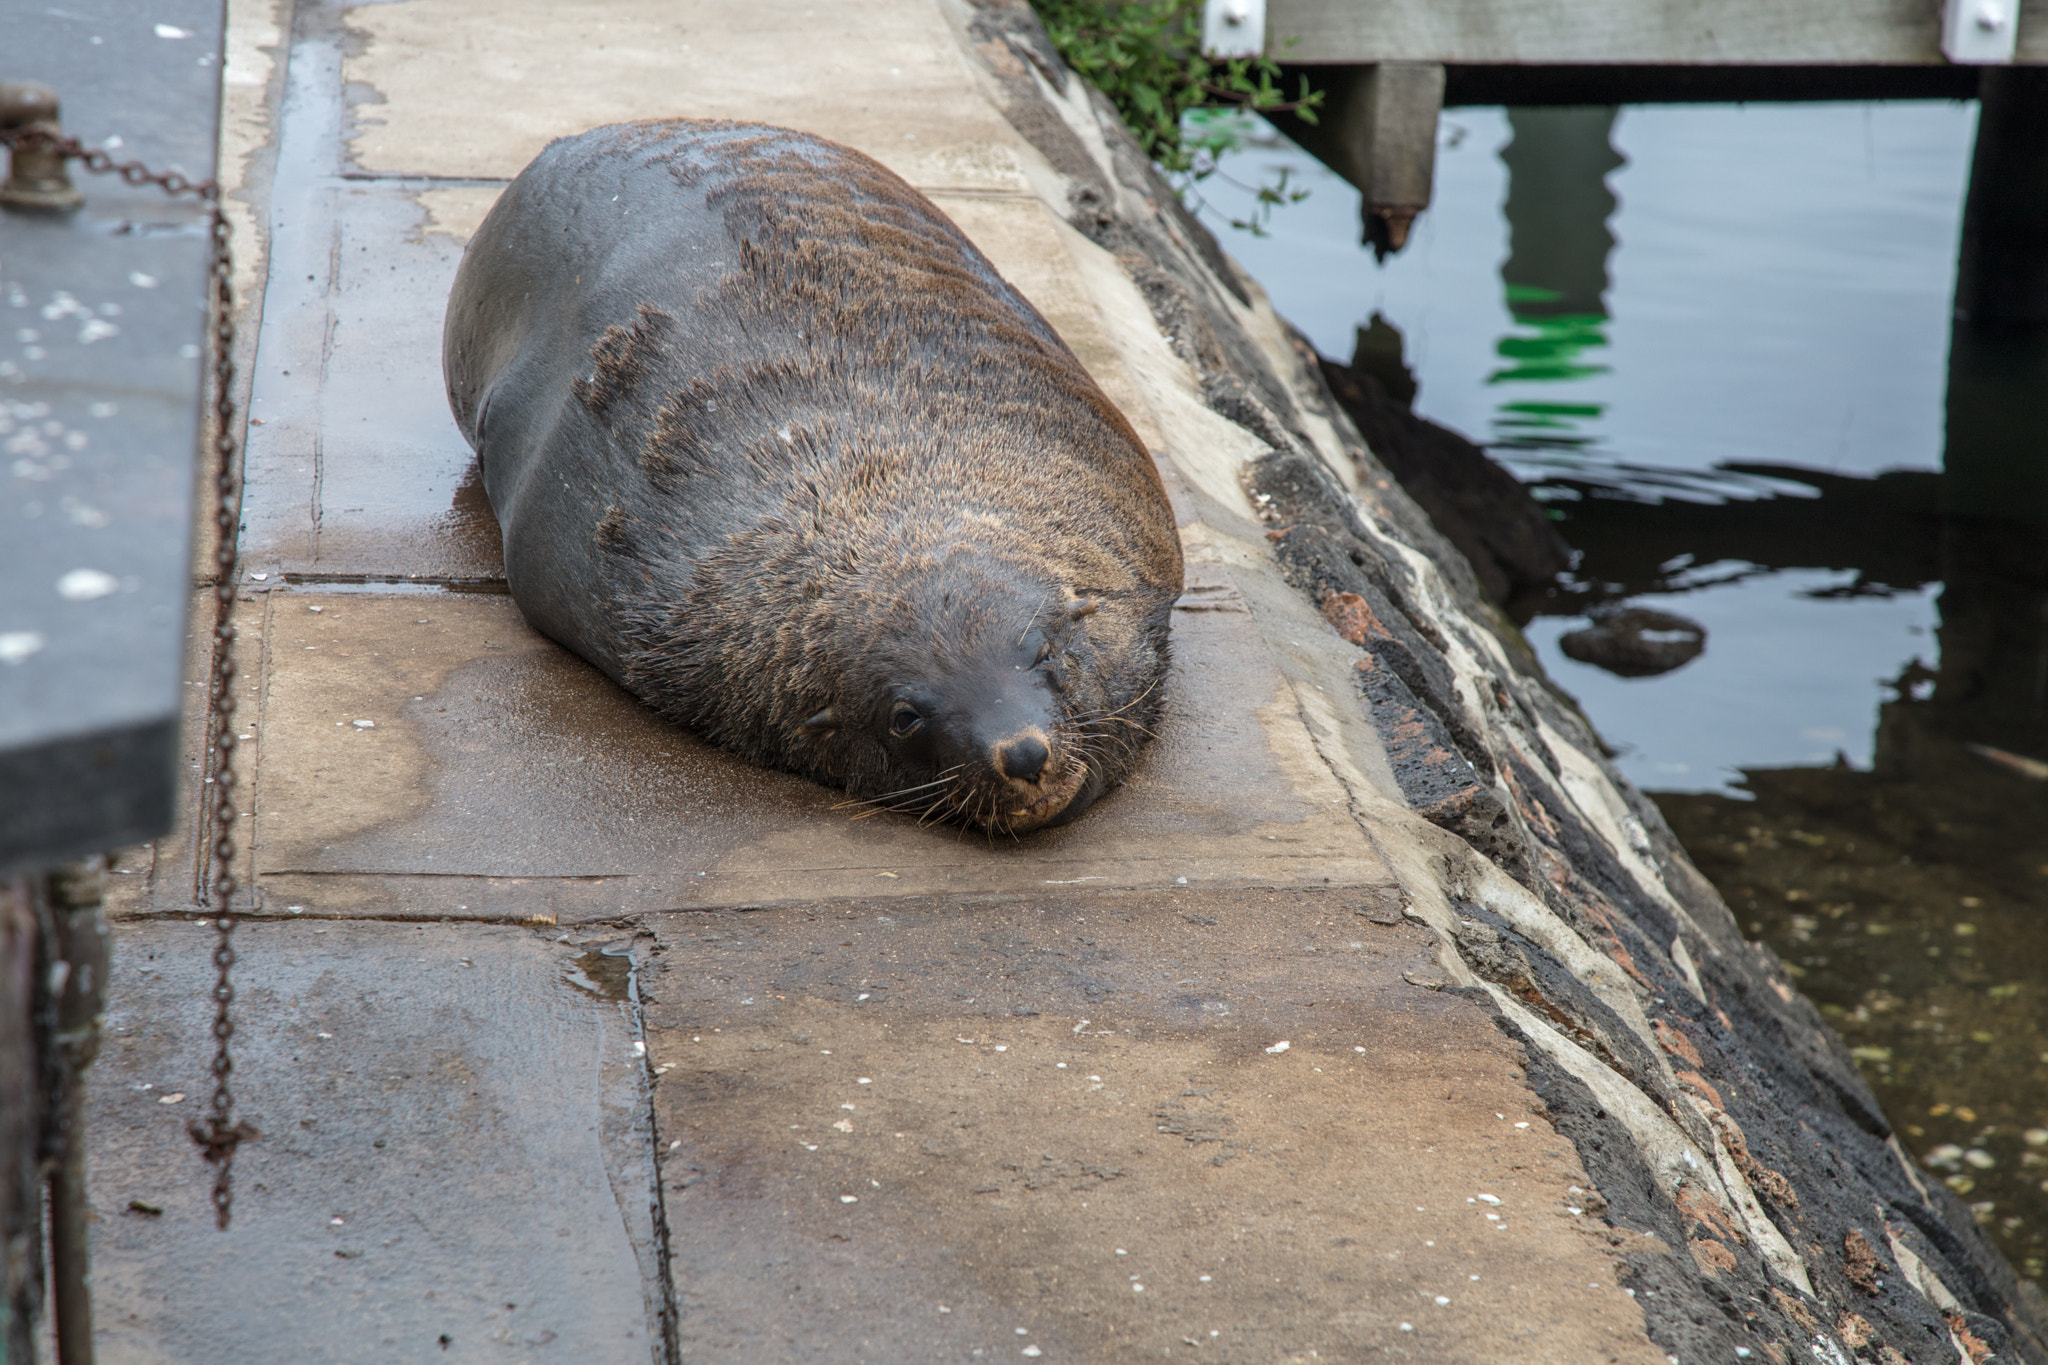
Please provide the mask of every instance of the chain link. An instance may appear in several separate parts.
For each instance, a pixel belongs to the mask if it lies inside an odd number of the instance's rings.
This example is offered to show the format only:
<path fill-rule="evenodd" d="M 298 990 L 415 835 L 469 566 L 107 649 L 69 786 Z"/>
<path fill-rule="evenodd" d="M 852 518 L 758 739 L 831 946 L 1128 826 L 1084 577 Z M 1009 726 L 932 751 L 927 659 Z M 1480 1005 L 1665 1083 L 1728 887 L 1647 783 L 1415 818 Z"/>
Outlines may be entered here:
<path fill-rule="evenodd" d="M 214 472 L 216 533 L 214 646 L 209 698 L 207 766 L 212 798 L 205 811 L 211 826 L 212 875 L 202 885 L 201 901 L 209 908 L 218 937 L 211 957 L 216 970 L 212 1032 L 216 1047 L 211 1069 L 215 1083 L 207 1119 L 188 1122 L 188 1133 L 216 1172 L 212 1197 L 218 1229 L 227 1230 L 232 1212 L 232 1166 L 239 1142 L 260 1136 L 248 1123 L 233 1121 L 232 1073 L 234 930 L 238 919 L 233 902 L 240 889 L 233 871 L 236 776 L 232 762 L 237 737 L 233 723 L 235 678 L 233 608 L 236 599 L 241 488 L 234 394 L 231 230 L 215 180 L 193 180 L 178 172 L 155 172 L 139 161 L 116 162 L 107 152 L 34 125 L 0 132 L 0 141 L 13 150 L 42 150 L 81 164 L 87 172 L 116 175 L 131 186 L 156 185 L 168 196 L 197 198 L 208 207 L 212 245 Z"/>

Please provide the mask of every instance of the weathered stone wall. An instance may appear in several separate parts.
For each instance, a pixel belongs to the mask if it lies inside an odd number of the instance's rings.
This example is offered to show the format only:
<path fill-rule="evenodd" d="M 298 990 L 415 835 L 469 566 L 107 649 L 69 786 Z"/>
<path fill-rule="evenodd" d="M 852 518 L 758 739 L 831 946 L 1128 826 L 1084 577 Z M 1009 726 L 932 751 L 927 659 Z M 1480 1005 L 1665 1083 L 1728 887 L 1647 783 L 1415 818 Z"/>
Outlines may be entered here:
<path fill-rule="evenodd" d="M 1441 986 L 1480 1001 L 1525 1048 L 1531 1082 L 1599 1185 L 1585 1206 L 1608 1223 L 1619 1276 L 1642 1305 L 1651 1338 L 1682 1362 L 1744 1359 L 1758 1340 L 1780 1362 L 2048 1360 L 2048 1307 L 2032 1284 L 2021 1285 L 1962 1204 L 1907 1156 L 1844 1049 L 1766 946 L 1749 942 L 1647 800 L 1616 773 L 1577 707 L 1553 687 L 1516 629 L 1484 595 L 1470 566 L 1387 473 L 1331 398 L 1310 346 L 1283 323 L 1154 172 L 1105 98 L 1065 69 L 1028 6 L 994 0 L 952 12 L 1007 118 L 1041 155 L 1040 193 L 1062 195 L 1069 224 L 1113 256 L 1139 290 L 1173 352 L 1198 376 L 1202 400 L 1264 449 L 1234 466 L 1242 496 L 1221 514 L 1259 526 L 1282 574 L 1356 650 L 1349 676 L 1319 685 L 1333 699 L 1348 691 L 1384 749 L 1385 772 L 1354 774 L 1354 812 L 1402 880 L 1410 913 L 1441 938 Z"/>

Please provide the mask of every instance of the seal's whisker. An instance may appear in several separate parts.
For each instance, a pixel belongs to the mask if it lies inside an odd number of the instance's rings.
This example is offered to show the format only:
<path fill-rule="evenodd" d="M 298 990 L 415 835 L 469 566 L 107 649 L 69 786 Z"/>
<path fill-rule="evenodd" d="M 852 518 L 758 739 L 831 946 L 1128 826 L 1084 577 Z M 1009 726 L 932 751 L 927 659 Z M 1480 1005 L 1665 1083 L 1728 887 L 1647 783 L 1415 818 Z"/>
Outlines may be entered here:
<path fill-rule="evenodd" d="M 875 806 L 848 816 L 849 821 L 860 821 L 883 813 L 902 813 L 915 809 L 915 802 L 906 804 L 894 804 L 883 806 Z"/>
<path fill-rule="evenodd" d="M 895 809 L 892 805 L 886 804 L 898 797 L 920 792 L 939 784 L 935 783 L 927 783 L 915 788 L 908 788 L 883 796 L 856 801 L 845 801 L 834 804 L 830 809 L 837 810 L 870 807 L 864 814 L 878 813 L 882 810 Z"/>
<path fill-rule="evenodd" d="M 1164 680 L 1163 676 L 1154 679 L 1145 689 L 1122 705 L 1108 711 L 1098 711 L 1087 714 L 1094 719 L 1105 719 L 1118 716 L 1140 704 L 1156 690 Z"/>
<path fill-rule="evenodd" d="M 1125 717 L 1110 715 L 1088 720 L 1085 724 L 1090 726 L 1113 723 L 1126 726 L 1151 739 L 1157 739 L 1157 733 L 1138 722 Z"/>
<path fill-rule="evenodd" d="M 1106 712 L 1086 715 L 1077 719 L 1076 724 L 1091 726 L 1113 723 L 1125 725 L 1142 727 L 1141 723 L 1120 713 L 1129 708 L 1119 708 L 1114 712 Z"/>
<path fill-rule="evenodd" d="M 977 788 L 970 785 L 956 790 L 949 797 L 946 809 L 940 819 L 962 823 L 963 827 L 976 821 L 981 795 Z"/>
<path fill-rule="evenodd" d="M 1041 606 L 1033 611 L 1032 617 L 1017 640 L 1016 647 L 1021 648 L 1031 631 L 1037 624 L 1045 609 Z M 1045 595 L 1044 601 L 1050 602 L 1055 594 L 1049 591 Z"/>
<path fill-rule="evenodd" d="M 908 786 L 899 792 L 890 792 L 885 796 L 871 796 L 865 800 L 843 800 L 831 808 L 835 810 L 857 810 L 862 806 L 878 806 L 884 810 L 894 810 L 898 807 L 886 803 L 891 802 L 898 796 L 911 796 L 941 785 L 936 782 L 927 782 L 922 786 Z M 946 784 L 950 785 L 950 779 Z"/>
<path fill-rule="evenodd" d="M 965 765 L 956 765 L 941 772 L 933 780 L 873 797 L 839 802 L 830 808 L 835 810 L 875 804 L 944 784 L 950 784 Z"/>
<path fill-rule="evenodd" d="M 857 821 L 884 813 L 907 813 L 917 809 L 917 800 L 924 798 L 920 797 L 907 801 L 896 801 L 886 805 L 875 805 L 849 817 L 849 821 Z M 943 804 L 946 799 L 946 794 L 942 789 L 933 805 L 925 808 L 927 813 L 936 806 Z M 920 788 L 906 789 L 906 793 L 923 791 L 937 784 L 929 783 Z M 946 785 L 950 786 L 953 780 L 949 779 Z"/>
<path fill-rule="evenodd" d="M 946 819 L 954 823 L 956 830 L 956 843 L 963 842 L 968 831 L 968 822 L 965 815 L 967 793 L 960 793 L 955 796 L 951 805 L 946 813 Z"/>

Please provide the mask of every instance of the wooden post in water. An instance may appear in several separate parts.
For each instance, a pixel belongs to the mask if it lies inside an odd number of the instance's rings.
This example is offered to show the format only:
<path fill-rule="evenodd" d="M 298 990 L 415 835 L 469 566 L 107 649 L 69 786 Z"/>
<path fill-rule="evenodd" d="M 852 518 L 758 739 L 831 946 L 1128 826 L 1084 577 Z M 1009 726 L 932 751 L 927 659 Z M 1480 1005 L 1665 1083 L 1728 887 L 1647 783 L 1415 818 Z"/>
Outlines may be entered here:
<path fill-rule="evenodd" d="M 1955 305 L 1958 321 L 1975 324 L 2048 324 L 2048 67 L 1990 67 L 1982 73 L 1980 119 L 1964 218 Z"/>
<path fill-rule="evenodd" d="M 1984 745 L 2035 759 L 2048 753 L 2048 562 L 2041 549 L 2048 540 L 2048 69 L 2015 67 L 1984 69 L 1981 112 L 1963 225 L 1949 361 L 1941 499 L 1942 537 L 1941 658 L 1931 709 L 1919 725 L 1941 739 Z"/>
<path fill-rule="evenodd" d="M 1286 134 L 1361 191 L 1364 238 L 1382 256 L 1403 247 L 1415 216 L 1428 206 L 1432 198 L 1437 123 L 1443 96 L 1446 69 L 1439 63 L 1391 61 L 1368 66 L 1327 68 L 1315 77 L 1326 98 L 1314 125 L 1290 117 L 1277 120 Z"/>

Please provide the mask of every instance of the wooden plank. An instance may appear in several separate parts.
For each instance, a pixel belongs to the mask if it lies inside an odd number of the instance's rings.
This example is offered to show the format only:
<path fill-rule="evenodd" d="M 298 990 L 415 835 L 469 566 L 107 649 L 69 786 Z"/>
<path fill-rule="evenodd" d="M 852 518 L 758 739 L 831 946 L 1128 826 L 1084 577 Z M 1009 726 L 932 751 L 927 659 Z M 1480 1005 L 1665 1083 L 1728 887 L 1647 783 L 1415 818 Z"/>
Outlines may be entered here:
<path fill-rule="evenodd" d="M 1946 64 L 1940 52 L 1940 0 L 1267 0 L 1267 53 L 1292 64 L 1366 64 L 1395 61 L 1459 64 L 1606 64 L 1855 65 Z M 2027 0 L 2021 5 L 2018 62 L 2048 64 L 2048 0 Z"/>

